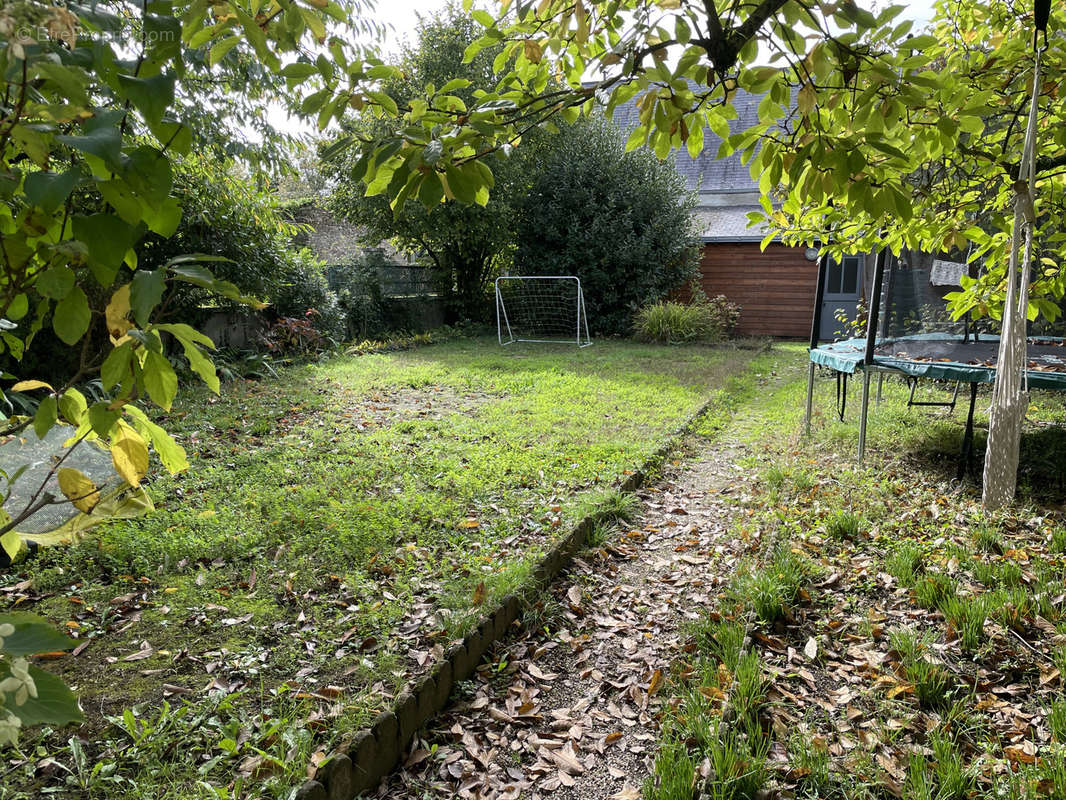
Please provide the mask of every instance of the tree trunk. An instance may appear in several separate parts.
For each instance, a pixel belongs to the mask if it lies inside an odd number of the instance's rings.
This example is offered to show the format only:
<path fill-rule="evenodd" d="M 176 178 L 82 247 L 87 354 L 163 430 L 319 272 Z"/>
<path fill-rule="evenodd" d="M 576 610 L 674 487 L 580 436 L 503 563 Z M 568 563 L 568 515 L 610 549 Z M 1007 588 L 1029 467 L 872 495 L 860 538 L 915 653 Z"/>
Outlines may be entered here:
<path fill-rule="evenodd" d="M 988 510 L 994 510 L 1012 502 L 1016 491 L 1022 424 L 1028 401 L 1026 395 L 1018 391 L 1015 397 L 1007 400 L 1001 405 L 994 401 L 990 418 L 988 439 L 983 472 L 983 505 Z M 997 373 L 997 386 L 1001 377 Z"/>
<path fill-rule="evenodd" d="M 1028 272 L 1031 266 L 1032 244 L 1032 223 L 1026 219 L 1025 209 L 1032 199 L 1027 190 L 1024 196 L 1020 191 L 1016 198 L 1013 231 L 1007 279 L 1007 289 L 1004 307 L 983 475 L 983 490 L 982 503 L 987 510 L 994 510 L 1012 502 L 1016 491 L 1022 425 L 1028 402 L 1028 395 L 1022 382 L 1026 366 L 1026 313 L 1028 302 Z M 1019 272 L 1019 231 L 1024 236 L 1022 265 Z"/>

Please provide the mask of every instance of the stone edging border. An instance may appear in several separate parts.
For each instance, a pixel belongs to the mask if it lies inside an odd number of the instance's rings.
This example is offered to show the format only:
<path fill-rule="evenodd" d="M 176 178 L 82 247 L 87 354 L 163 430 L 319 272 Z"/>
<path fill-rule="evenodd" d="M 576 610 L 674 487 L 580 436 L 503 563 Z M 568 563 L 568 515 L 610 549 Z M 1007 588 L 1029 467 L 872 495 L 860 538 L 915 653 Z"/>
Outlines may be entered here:
<path fill-rule="evenodd" d="M 444 659 L 397 696 L 391 709 L 379 714 L 369 728 L 359 732 L 349 743 L 347 751 L 332 755 L 316 777 L 303 783 L 295 793 L 295 800 L 348 800 L 377 787 L 382 779 L 396 767 L 418 730 L 446 707 L 454 685 L 470 677 L 492 645 L 502 639 L 522 611 L 518 595 L 508 594 L 461 640 L 454 643 L 446 651 Z M 584 517 L 547 552 L 533 571 L 528 589 L 535 589 L 549 584 L 581 549 L 602 514 L 594 511 Z M 642 486 L 649 472 L 659 466 L 701 419 L 721 399 L 717 393 L 702 405 L 690 418 L 667 437 L 666 441 L 620 484 L 619 492 L 632 493 Z"/>

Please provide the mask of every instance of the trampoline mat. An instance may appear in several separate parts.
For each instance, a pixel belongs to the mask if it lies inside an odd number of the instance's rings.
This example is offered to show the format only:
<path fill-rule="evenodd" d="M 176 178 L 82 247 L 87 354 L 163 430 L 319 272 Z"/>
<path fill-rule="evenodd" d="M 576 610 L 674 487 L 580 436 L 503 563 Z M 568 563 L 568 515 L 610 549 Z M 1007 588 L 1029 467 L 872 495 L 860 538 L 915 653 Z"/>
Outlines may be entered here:
<path fill-rule="evenodd" d="M 994 339 L 975 342 L 964 342 L 960 340 L 917 338 L 910 339 L 904 338 L 878 344 L 875 352 L 878 356 L 917 362 L 943 362 L 995 368 L 998 358 L 999 341 Z M 1027 369 L 1037 371 L 1066 372 L 1066 342 L 1052 339 L 1030 339 L 1027 348 Z"/>
<path fill-rule="evenodd" d="M 990 383 L 995 380 L 998 351 L 998 337 L 990 335 L 977 342 L 963 342 L 960 337 L 942 333 L 918 334 L 880 342 L 876 347 L 873 367 L 890 370 L 918 378 Z M 1048 337 L 1032 337 L 1028 342 L 1026 376 L 1029 386 L 1066 392 L 1066 340 Z M 865 339 L 850 339 L 817 346 L 809 351 L 811 362 L 850 375 L 864 369 Z"/>

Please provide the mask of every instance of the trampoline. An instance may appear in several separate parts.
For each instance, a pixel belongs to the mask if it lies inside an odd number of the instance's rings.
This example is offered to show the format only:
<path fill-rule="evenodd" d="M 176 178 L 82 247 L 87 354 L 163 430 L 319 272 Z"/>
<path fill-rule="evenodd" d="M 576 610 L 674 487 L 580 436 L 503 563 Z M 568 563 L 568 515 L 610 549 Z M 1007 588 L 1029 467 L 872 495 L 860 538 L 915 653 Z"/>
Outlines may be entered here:
<path fill-rule="evenodd" d="M 960 385 L 969 384 L 969 404 L 957 478 L 962 479 L 972 454 L 975 405 L 979 384 L 995 382 L 999 336 L 979 333 L 966 321 L 949 322 L 938 316 L 933 321 L 917 319 L 915 298 L 893 296 L 896 275 L 889 273 L 889 291 L 882 297 L 888 253 L 880 252 L 875 262 L 867 336 L 828 343 L 820 343 L 822 303 L 816 303 L 809 352 L 809 373 L 805 424 L 809 432 L 812 409 L 815 370 L 818 366 L 832 371 L 837 379 L 837 415 L 843 420 L 847 402 L 849 379 L 860 373 L 862 382 L 858 458 L 861 464 L 864 456 L 871 376 L 878 375 L 877 395 L 880 400 L 881 383 L 886 375 L 902 376 L 910 386 L 909 406 L 940 406 L 955 409 Z M 1066 338 L 1054 336 L 1030 336 L 1027 341 L 1026 381 L 1031 388 L 1066 391 Z M 955 383 L 954 392 L 949 401 L 936 402 L 914 400 L 914 391 L 922 379 Z M 819 265 L 819 284 L 816 297 L 822 297 L 827 259 L 823 258 Z M 926 324 L 941 330 L 925 331 L 920 328 Z M 897 270 L 898 258 L 891 268 Z"/>
<path fill-rule="evenodd" d="M 999 344 L 999 336 L 985 335 L 976 341 L 962 339 L 952 334 L 932 333 L 876 341 L 872 367 L 880 372 L 892 372 L 908 377 L 971 383 L 990 383 L 994 381 Z M 1066 339 L 1059 337 L 1029 337 L 1028 342 L 1028 360 L 1026 373 L 1029 387 L 1066 391 Z M 813 363 L 841 373 L 850 375 L 865 368 L 866 339 L 849 339 L 829 344 L 822 344 L 810 350 L 810 358 Z"/>

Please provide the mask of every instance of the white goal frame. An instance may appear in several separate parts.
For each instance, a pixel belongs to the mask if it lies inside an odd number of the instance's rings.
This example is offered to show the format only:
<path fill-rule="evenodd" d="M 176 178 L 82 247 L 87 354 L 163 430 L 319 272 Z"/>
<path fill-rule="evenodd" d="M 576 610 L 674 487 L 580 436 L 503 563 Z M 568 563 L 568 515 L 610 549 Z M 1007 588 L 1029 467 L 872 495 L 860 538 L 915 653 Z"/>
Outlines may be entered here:
<path fill-rule="evenodd" d="M 520 342 L 543 343 L 574 343 L 579 347 L 586 347 L 592 344 L 588 328 L 584 299 L 580 279 L 576 276 L 539 276 L 500 276 L 495 281 L 495 290 L 498 342 L 502 346 Z M 501 282 L 509 281 L 531 282 L 536 281 L 572 281 L 576 283 L 576 306 L 574 310 L 574 334 L 565 338 L 524 338 L 514 334 L 507 311 L 503 293 L 501 291 Z M 507 339 L 502 335 L 507 332 Z"/>

